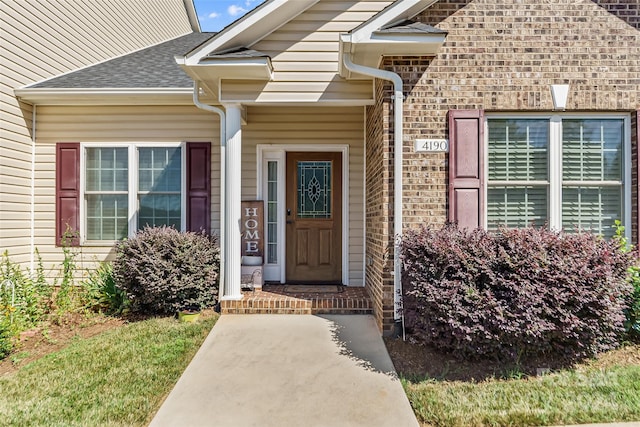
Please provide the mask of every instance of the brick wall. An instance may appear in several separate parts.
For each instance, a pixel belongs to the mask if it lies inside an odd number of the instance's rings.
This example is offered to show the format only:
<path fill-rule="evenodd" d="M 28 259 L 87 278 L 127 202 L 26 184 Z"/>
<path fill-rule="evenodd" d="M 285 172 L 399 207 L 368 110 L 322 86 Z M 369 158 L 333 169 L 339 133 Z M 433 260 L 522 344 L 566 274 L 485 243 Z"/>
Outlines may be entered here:
<path fill-rule="evenodd" d="M 435 58 L 385 58 L 382 67 L 400 74 L 405 82 L 404 161 L 404 185 L 403 220 L 406 227 L 444 223 L 447 215 L 447 156 L 442 154 L 414 153 L 413 142 L 416 138 L 448 138 L 447 113 L 450 109 L 482 109 L 492 112 L 535 111 L 546 112 L 553 111 L 550 84 L 571 84 L 566 111 L 634 111 L 640 108 L 640 6 L 638 0 L 441 0 L 415 18 L 448 32 L 447 40 Z M 374 299 L 382 297 L 378 305 L 389 307 L 388 292 L 378 296 L 379 281 L 378 273 L 388 267 L 381 262 L 385 248 L 392 244 L 392 232 L 380 233 L 377 228 L 380 220 L 388 219 L 384 226 L 389 231 L 393 204 L 393 139 L 391 99 L 392 87 L 390 83 L 378 82 L 377 104 L 367 109 L 367 249 L 375 265 L 367 267 L 367 284 L 378 283 L 370 288 Z M 376 168 L 382 163 L 388 168 L 388 177 L 372 178 L 371 173 L 385 174 Z M 369 186 L 378 185 L 384 188 L 381 196 Z M 377 136 L 379 122 L 384 136 Z M 637 171 L 634 165 L 633 176 L 637 183 Z M 636 209 L 634 213 L 634 228 L 638 218 Z M 369 209 L 375 209 L 375 215 L 369 216 Z"/>
<path fill-rule="evenodd" d="M 366 249 L 365 261 L 366 265 L 366 279 L 367 289 L 373 304 L 373 311 L 381 331 L 387 335 L 393 331 L 393 279 L 391 275 L 393 268 L 391 248 L 393 232 L 393 212 L 391 208 L 393 186 L 392 171 L 393 157 L 391 142 L 394 136 L 389 132 L 389 127 L 393 125 L 391 104 L 385 101 L 384 86 L 379 80 L 376 84 L 376 96 L 380 101 L 375 105 L 367 108 L 366 157 Z"/>

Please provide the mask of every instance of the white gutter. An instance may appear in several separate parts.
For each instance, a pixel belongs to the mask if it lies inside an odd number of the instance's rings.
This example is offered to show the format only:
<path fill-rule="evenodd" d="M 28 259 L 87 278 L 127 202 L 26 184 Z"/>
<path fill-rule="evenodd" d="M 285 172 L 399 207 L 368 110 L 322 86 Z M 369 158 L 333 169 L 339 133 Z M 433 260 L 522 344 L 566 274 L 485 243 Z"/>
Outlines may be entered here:
<path fill-rule="evenodd" d="M 32 121 L 32 130 L 31 153 L 31 174 L 30 203 L 30 269 L 32 276 L 35 271 L 34 266 L 35 268 L 35 169 L 36 161 L 35 163 L 36 149 L 36 129 L 37 105 L 33 104 Z"/>
<path fill-rule="evenodd" d="M 380 79 L 391 81 L 394 86 L 394 321 L 402 321 L 402 325 L 403 340 L 405 335 L 404 326 L 404 315 L 402 314 L 401 299 L 402 292 L 401 273 L 401 269 L 399 257 L 399 238 L 402 233 L 402 218 L 403 184 L 402 180 L 403 164 L 403 82 L 400 76 L 393 72 L 365 66 L 353 63 L 348 53 L 343 53 L 343 64 L 350 71 Z"/>
<path fill-rule="evenodd" d="M 226 195 L 225 191 L 226 171 L 226 116 L 225 111 L 221 108 L 202 103 L 199 98 L 200 84 L 194 81 L 193 98 L 193 102 L 195 106 L 201 109 L 218 114 L 220 118 L 220 144 L 221 148 L 220 163 L 220 182 L 220 228 L 219 233 L 220 255 L 219 288 L 218 301 L 224 296 L 224 291 L 226 286 L 225 279 L 225 253 L 228 245 L 225 239 L 226 235 L 225 230 L 225 205 Z"/>

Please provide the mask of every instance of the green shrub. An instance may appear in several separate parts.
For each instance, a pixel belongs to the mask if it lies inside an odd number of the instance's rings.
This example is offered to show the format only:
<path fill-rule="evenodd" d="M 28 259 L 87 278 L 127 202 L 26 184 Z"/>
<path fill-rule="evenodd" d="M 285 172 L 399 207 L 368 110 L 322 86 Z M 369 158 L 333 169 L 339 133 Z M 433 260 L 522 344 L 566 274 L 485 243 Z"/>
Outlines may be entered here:
<path fill-rule="evenodd" d="M 13 347 L 13 336 L 10 325 L 6 318 L 5 319 L 1 313 L 0 316 L 0 360 L 5 358 L 8 354 L 9 355 Z"/>
<path fill-rule="evenodd" d="M 625 328 L 627 332 L 628 338 L 634 341 L 640 341 L 640 258 L 638 255 L 638 249 L 629 244 L 624 234 L 625 228 L 617 219 L 614 226 L 615 230 L 615 238 L 619 241 L 623 251 L 633 253 L 634 257 L 634 263 L 628 270 L 628 281 L 632 288 L 632 292 L 628 295 L 627 306 L 625 309 Z"/>
<path fill-rule="evenodd" d="M 129 303 L 125 291 L 117 287 L 113 275 L 112 263 L 105 262 L 100 264 L 97 268 L 90 273 L 89 277 L 83 284 L 89 295 L 89 308 L 108 314 L 121 314 L 127 307 Z"/>
<path fill-rule="evenodd" d="M 625 322 L 625 327 L 630 339 L 636 341 L 640 341 L 640 266 L 637 259 L 636 264 L 629 268 L 629 281 L 633 288 L 628 301 L 628 306 L 625 310 L 626 319 Z"/>
<path fill-rule="evenodd" d="M 116 258 L 113 264 L 113 275 L 117 286 L 125 291 L 131 303 L 130 311 L 152 314 L 175 314 L 178 310 L 203 308 L 215 305 L 218 295 L 219 253 L 216 238 L 207 235 L 190 232 L 181 232 L 169 227 L 146 227 L 131 239 L 121 241 L 116 244 Z"/>
<path fill-rule="evenodd" d="M 503 229 L 493 233 L 478 229 L 471 232 L 460 230 L 453 224 L 438 230 L 426 229 L 407 233 L 402 240 L 402 259 L 404 263 L 403 284 L 405 291 L 405 318 L 414 335 L 434 345 L 464 357 L 493 358 L 518 362 L 524 358 L 553 356 L 573 360 L 594 355 L 617 346 L 624 333 L 624 310 L 630 290 L 626 277 L 632 256 L 623 251 L 619 240 L 607 240 L 589 233 L 567 234 L 532 228 Z"/>
<path fill-rule="evenodd" d="M 17 328 L 21 330 L 30 328 L 46 318 L 50 310 L 53 287 L 46 281 L 41 258 L 37 250 L 37 269 L 33 276 L 28 270 L 23 271 L 20 265 L 10 260 L 8 252 L 4 251 L 0 263 L 0 299 L 0 306 L 13 307 L 13 317 Z"/>

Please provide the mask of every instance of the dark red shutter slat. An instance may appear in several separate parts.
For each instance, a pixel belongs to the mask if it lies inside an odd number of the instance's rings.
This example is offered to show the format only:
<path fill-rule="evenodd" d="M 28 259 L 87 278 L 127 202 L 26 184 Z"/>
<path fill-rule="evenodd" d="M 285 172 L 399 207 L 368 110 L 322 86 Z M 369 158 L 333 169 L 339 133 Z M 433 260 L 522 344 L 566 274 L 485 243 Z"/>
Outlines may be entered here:
<path fill-rule="evenodd" d="M 460 228 L 473 229 L 484 225 L 485 199 L 484 154 L 484 126 L 483 122 L 484 112 L 480 110 L 451 110 L 449 114 L 449 137 L 450 141 L 449 164 L 449 208 L 448 217 L 449 221 L 458 223 Z"/>
<path fill-rule="evenodd" d="M 80 202 L 80 143 L 58 143 L 56 146 L 56 245 L 61 245 L 64 236 L 66 232 L 70 232 L 74 236 L 70 241 L 71 246 L 76 246 L 79 244 Z"/>
<path fill-rule="evenodd" d="M 210 233 L 211 214 L 211 184 L 210 143 L 194 143 L 187 143 L 187 230 L 192 231 L 199 231 L 203 230 L 207 233 Z"/>

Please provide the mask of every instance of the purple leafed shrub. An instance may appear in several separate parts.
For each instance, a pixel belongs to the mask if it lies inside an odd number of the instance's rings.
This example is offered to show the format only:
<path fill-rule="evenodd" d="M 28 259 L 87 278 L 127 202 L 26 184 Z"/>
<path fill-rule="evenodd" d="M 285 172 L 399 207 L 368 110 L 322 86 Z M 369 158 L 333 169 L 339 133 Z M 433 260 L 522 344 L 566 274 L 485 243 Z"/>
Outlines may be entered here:
<path fill-rule="evenodd" d="M 619 240 L 609 240 L 587 233 L 568 234 L 533 228 L 505 229 L 492 233 L 478 229 L 470 232 L 462 231 L 452 224 L 437 230 L 427 228 L 406 233 L 402 241 L 404 303 L 406 324 L 415 337 L 464 357 L 493 358 L 508 361 L 518 361 L 533 357 L 559 357 L 563 359 L 576 360 L 616 347 L 623 333 L 625 298 L 631 289 L 624 279 L 632 257 L 621 250 Z"/>
<path fill-rule="evenodd" d="M 146 227 L 132 238 L 116 243 L 116 258 L 113 264 L 113 275 L 117 286 L 125 291 L 130 301 L 132 311 L 151 314 L 174 314 L 180 310 L 205 308 L 213 306 L 217 301 L 219 281 L 219 249 L 215 238 L 207 235 L 191 232 L 181 232 L 169 227 Z"/>

